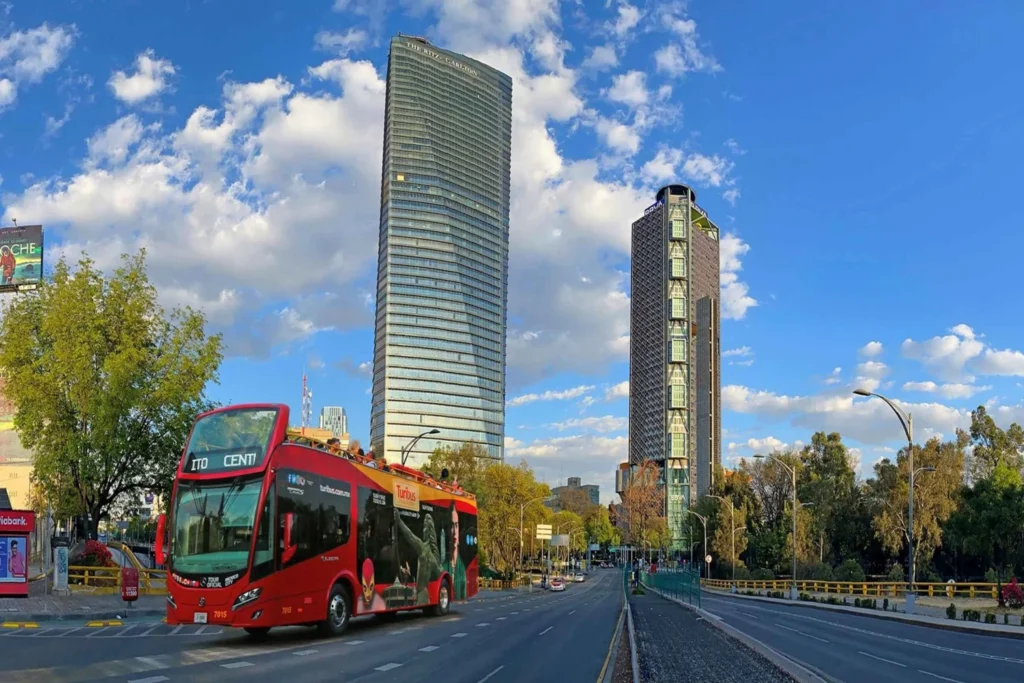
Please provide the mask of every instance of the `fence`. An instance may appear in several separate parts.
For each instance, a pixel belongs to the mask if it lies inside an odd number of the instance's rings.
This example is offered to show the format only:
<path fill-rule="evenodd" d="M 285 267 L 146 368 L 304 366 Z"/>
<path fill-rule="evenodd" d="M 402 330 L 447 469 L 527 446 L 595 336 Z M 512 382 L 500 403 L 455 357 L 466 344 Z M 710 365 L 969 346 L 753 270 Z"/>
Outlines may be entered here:
<path fill-rule="evenodd" d="M 905 595 L 908 587 L 906 583 L 892 582 L 861 582 L 817 581 L 797 581 L 798 592 L 875 597 L 897 597 Z M 994 583 L 941 583 L 919 582 L 914 584 L 914 591 L 919 596 L 954 598 L 985 598 L 998 599 L 999 585 Z M 738 590 L 772 591 L 788 592 L 794 583 L 789 580 L 769 580 L 765 581 L 745 580 L 732 581 L 712 579 L 701 579 L 702 585 L 709 588 L 728 590 L 734 584 Z"/>
<path fill-rule="evenodd" d="M 675 598 L 686 602 L 699 608 L 701 604 L 700 578 L 697 573 L 687 570 L 659 569 L 654 573 L 641 573 L 641 580 L 645 585 Z"/>
<path fill-rule="evenodd" d="M 100 594 L 116 594 L 120 592 L 121 580 L 121 567 L 104 567 L 68 566 L 68 578 L 69 586 L 73 592 Z M 139 595 L 167 595 L 167 570 L 139 569 Z"/>
<path fill-rule="evenodd" d="M 531 585 L 531 577 L 523 577 L 515 580 L 504 580 L 480 578 L 478 581 L 478 587 L 481 589 L 496 590 L 511 590 L 519 587 Z"/>

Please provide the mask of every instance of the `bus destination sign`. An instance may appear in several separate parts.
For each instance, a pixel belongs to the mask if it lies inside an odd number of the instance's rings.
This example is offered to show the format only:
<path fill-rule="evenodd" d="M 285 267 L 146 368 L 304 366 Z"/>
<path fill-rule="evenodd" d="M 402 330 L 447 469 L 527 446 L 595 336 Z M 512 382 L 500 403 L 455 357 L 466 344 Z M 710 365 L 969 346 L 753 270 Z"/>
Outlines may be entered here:
<path fill-rule="evenodd" d="M 262 463 L 263 459 L 262 454 L 256 449 L 244 449 L 225 453 L 219 452 L 189 453 L 183 469 L 184 473 L 197 473 L 224 472 L 252 468 Z"/>

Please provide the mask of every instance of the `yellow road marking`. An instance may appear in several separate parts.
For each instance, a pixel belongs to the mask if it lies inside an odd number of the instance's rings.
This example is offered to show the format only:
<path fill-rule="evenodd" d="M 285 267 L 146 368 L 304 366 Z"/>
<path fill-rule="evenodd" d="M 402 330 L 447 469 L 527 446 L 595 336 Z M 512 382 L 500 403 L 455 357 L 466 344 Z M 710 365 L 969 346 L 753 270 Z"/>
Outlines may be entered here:
<path fill-rule="evenodd" d="M 27 628 L 25 629 L 39 628 L 38 623 L 34 622 L 3 622 L 0 627 L 5 628 L 12 629 Z"/>
<path fill-rule="evenodd" d="M 122 626 L 124 622 L 117 620 L 109 620 L 107 621 L 91 621 L 86 623 L 86 627 L 94 628 L 114 626 Z"/>

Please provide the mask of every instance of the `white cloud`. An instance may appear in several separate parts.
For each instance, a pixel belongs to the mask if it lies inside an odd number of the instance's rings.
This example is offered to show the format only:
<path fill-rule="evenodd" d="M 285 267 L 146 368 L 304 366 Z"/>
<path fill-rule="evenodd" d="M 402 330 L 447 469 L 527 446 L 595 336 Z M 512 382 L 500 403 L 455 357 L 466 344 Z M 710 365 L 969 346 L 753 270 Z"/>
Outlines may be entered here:
<path fill-rule="evenodd" d="M 722 357 L 748 357 L 754 354 L 749 346 L 744 346 L 731 349 L 722 352 Z"/>
<path fill-rule="evenodd" d="M 970 384 L 960 383 L 950 383 L 938 384 L 932 381 L 924 381 L 920 382 L 907 382 L 902 385 L 903 390 L 908 391 L 927 393 L 937 393 L 948 399 L 969 398 L 979 393 L 991 390 L 992 386 L 978 386 Z"/>
<path fill-rule="evenodd" d="M 741 195 L 740 189 L 736 188 L 731 188 L 723 192 L 722 196 L 731 206 L 735 206 L 736 202 Z"/>
<path fill-rule="evenodd" d="M 654 158 L 645 163 L 641 169 L 641 173 L 644 178 L 655 183 L 667 182 L 675 179 L 677 166 L 681 163 L 683 154 L 681 150 L 662 147 L 664 148 L 659 149 Z"/>
<path fill-rule="evenodd" d="M 727 451 L 736 451 L 746 449 L 759 454 L 764 454 L 789 450 L 791 445 L 772 436 L 761 438 L 751 438 L 744 442 L 730 442 L 727 447 Z"/>
<path fill-rule="evenodd" d="M 701 186 L 719 187 L 725 184 L 729 184 L 729 176 L 734 166 L 733 162 L 718 155 L 707 156 L 700 153 L 693 153 L 688 156 L 682 167 L 682 173 L 688 179 Z"/>
<path fill-rule="evenodd" d="M 553 486 L 562 483 L 565 476 L 580 476 L 585 484 L 599 484 L 602 503 L 606 504 L 615 499 L 614 484 L 615 469 L 628 458 L 628 439 L 625 435 L 613 437 L 585 434 L 535 440 L 529 443 L 507 436 L 505 440 L 505 458 L 508 463 L 517 464 L 520 459 L 525 460 L 533 469 L 538 479 Z"/>
<path fill-rule="evenodd" d="M 741 156 L 746 154 L 746 150 L 740 147 L 739 143 L 735 139 L 729 138 L 722 144 L 733 153 Z"/>
<path fill-rule="evenodd" d="M 943 379 L 955 381 L 963 378 L 965 365 L 984 351 L 986 345 L 975 337 L 973 330 L 965 325 L 958 325 L 950 330 L 952 334 L 941 337 L 937 336 L 922 342 L 916 342 L 909 338 L 902 343 L 901 350 L 905 357 L 919 361 Z"/>
<path fill-rule="evenodd" d="M 576 387 L 564 390 L 548 390 L 542 393 L 531 393 L 518 396 L 507 401 L 507 407 L 516 407 L 540 401 L 550 401 L 567 400 L 581 397 L 592 391 L 596 387 L 589 385 L 581 385 Z"/>
<path fill-rule="evenodd" d="M 44 23 L 35 28 L 24 30 L 11 30 L 0 37 L 0 110 L 10 105 L 16 100 L 19 86 L 25 84 L 35 84 L 54 71 L 64 62 L 73 45 L 76 33 L 75 26 L 54 26 Z"/>
<path fill-rule="evenodd" d="M 635 128 L 622 122 L 602 117 L 596 122 L 596 129 L 604 144 L 617 153 L 629 155 L 635 154 L 639 150 L 641 143 L 641 137 Z"/>
<path fill-rule="evenodd" d="M 662 13 L 662 20 L 665 27 L 674 34 L 676 41 L 665 46 L 655 53 L 657 69 L 674 76 L 679 76 L 692 72 L 716 73 L 724 70 L 713 56 L 704 52 L 699 45 L 699 34 L 694 20 L 678 16 L 670 11 Z"/>
<path fill-rule="evenodd" d="M 145 131 L 141 122 L 135 115 L 131 114 L 116 121 L 99 132 L 87 141 L 89 155 L 87 163 L 92 164 L 109 163 L 115 165 L 123 164 L 135 146 L 141 141 Z"/>
<path fill-rule="evenodd" d="M 721 314 L 724 319 L 730 319 L 739 320 L 744 318 L 749 309 L 758 305 L 758 301 L 749 295 L 749 288 L 747 284 L 740 281 L 738 273 L 742 268 L 741 258 L 746 255 L 750 247 L 737 236 L 727 232 L 721 239 L 719 244 L 720 260 L 720 281 L 721 293 L 720 298 Z"/>
<path fill-rule="evenodd" d="M 633 30 L 638 24 L 642 16 L 641 11 L 635 6 L 621 0 L 617 9 L 617 16 L 612 28 L 615 35 L 622 39 L 630 36 Z"/>
<path fill-rule="evenodd" d="M 824 384 L 828 385 L 832 385 L 837 384 L 841 381 L 840 375 L 842 370 L 841 367 L 835 367 L 828 377 L 824 380 Z"/>
<path fill-rule="evenodd" d="M 612 85 L 607 92 L 607 96 L 611 101 L 625 104 L 635 107 L 646 104 L 651 99 L 646 84 L 646 76 L 643 72 L 634 70 L 613 77 Z"/>
<path fill-rule="evenodd" d="M 608 415 L 599 417 L 571 418 L 564 421 L 549 425 L 558 431 L 577 430 L 593 431 L 604 433 L 625 430 L 628 426 L 628 419 L 625 417 L 620 417 Z"/>
<path fill-rule="evenodd" d="M 629 397 L 629 382 L 628 380 L 620 382 L 607 389 L 605 393 L 605 400 L 608 401 Z"/>
<path fill-rule="evenodd" d="M 154 51 L 150 49 L 138 55 L 135 61 L 135 73 L 129 75 L 124 71 L 116 71 L 108 81 L 108 85 L 116 98 L 129 105 L 137 104 L 158 95 L 169 87 L 171 78 L 176 74 L 176 68 L 169 60 L 157 58 Z"/>
<path fill-rule="evenodd" d="M 883 351 L 883 346 L 881 342 L 875 341 L 870 341 L 862 347 L 858 352 L 861 356 L 871 358 L 879 356 Z"/>
<path fill-rule="evenodd" d="M 581 68 L 585 69 L 602 70 L 612 68 L 618 65 L 618 57 L 614 46 L 610 45 L 600 45 L 594 47 L 589 55 L 582 63 Z"/>
<path fill-rule="evenodd" d="M 865 391 L 872 392 L 879 388 L 883 379 L 890 369 L 883 363 L 878 361 L 867 361 L 857 365 L 857 375 L 854 381 L 856 387 Z"/>
<path fill-rule="evenodd" d="M 317 48 L 324 51 L 331 52 L 343 57 L 366 46 L 370 40 L 367 32 L 361 29 L 350 28 L 343 32 L 319 31 L 316 35 L 314 40 Z"/>

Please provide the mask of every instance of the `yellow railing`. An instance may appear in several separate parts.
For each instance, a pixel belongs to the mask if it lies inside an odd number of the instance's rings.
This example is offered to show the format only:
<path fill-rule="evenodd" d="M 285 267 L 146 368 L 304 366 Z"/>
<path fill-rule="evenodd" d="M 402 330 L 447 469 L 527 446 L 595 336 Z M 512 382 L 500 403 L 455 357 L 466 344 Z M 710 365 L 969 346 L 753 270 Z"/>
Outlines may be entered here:
<path fill-rule="evenodd" d="M 905 595 L 908 584 L 900 582 L 862 582 L 816 581 L 797 581 L 797 587 L 800 592 L 811 593 L 877 597 Z M 953 584 L 925 582 L 916 582 L 913 587 L 919 596 L 955 598 L 998 598 L 998 585 L 994 583 L 959 583 Z M 792 585 L 791 581 L 784 579 L 774 580 L 739 580 L 735 582 L 737 590 L 772 591 L 788 591 Z M 709 588 L 729 589 L 733 582 L 727 580 L 703 579 L 701 584 Z"/>
<path fill-rule="evenodd" d="M 89 592 L 97 594 L 113 594 L 120 593 L 121 579 L 121 567 L 103 567 L 69 566 L 68 571 L 69 587 L 75 592 Z M 139 569 L 139 595 L 165 595 L 167 591 L 166 583 L 167 579 L 166 570 L 146 569 Z"/>
<path fill-rule="evenodd" d="M 510 590 L 520 586 L 526 586 L 530 584 L 530 578 L 522 578 L 515 580 L 502 580 L 481 578 L 478 582 L 478 588 L 492 590 Z"/>

